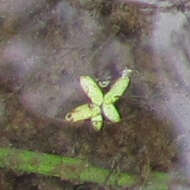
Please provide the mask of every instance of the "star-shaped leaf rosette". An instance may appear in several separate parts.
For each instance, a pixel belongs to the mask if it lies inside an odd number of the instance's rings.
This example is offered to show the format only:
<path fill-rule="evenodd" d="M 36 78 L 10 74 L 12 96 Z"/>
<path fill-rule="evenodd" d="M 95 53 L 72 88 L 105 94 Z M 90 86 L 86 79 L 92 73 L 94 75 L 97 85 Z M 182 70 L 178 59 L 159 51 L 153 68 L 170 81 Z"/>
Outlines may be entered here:
<path fill-rule="evenodd" d="M 72 122 L 76 122 L 82 120 L 91 119 L 92 124 L 95 130 L 99 130 L 102 128 L 103 124 L 103 115 L 112 122 L 116 123 L 120 121 L 121 119 L 120 115 L 118 111 L 114 105 L 115 102 L 119 100 L 119 99 L 125 92 L 129 84 L 130 80 L 129 75 L 131 72 L 131 70 L 127 69 L 123 71 L 122 76 L 118 79 L 116 81 L 107 93 L 104 95 L 101 89 L 98 85 L 94 79 L 89 76 L 81 76 L 80 79 L 80 83 L 82 88 L 86 95 L 90 98 L 91 102 L 91 103 L 81 105 L 77 107 L 69 113 L 66 114 L 65 119 L 68 121 Z"/>

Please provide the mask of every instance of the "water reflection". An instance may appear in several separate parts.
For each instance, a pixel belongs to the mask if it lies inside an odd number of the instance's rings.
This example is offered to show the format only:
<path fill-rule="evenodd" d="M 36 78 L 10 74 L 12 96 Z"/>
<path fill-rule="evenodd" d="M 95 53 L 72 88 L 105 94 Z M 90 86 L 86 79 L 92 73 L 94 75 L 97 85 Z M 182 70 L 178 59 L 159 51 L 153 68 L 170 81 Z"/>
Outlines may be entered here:
<path fill-rule="evenodd" d="M 163 92 L 167 98 L 166 101 L 161 101 L 158 106 L 154 105 L 159 112 L 159 114 L 163 114 L 173 121 L 173 125 L 174 129 L 179 136 L 177 140 L 182 146 L 183 151 L 181 151 L 180 159 L 182 170 L 184 170 L 189 179 L 190 173 L 189 171 L 190 167 L 189 153 L 190 141 L 190 131 L 189 127 L 190 119 L 189 115 L 190 107 L 190 98 L 189 94 L 190 88 L 190 62 L 189 55 L 190 51 L 188 45 L 190 41 L 189 35 L 190 27 L 187 15 L 180 11 L 175 10 L 168 12 L 158 12 L 156 15 L 156 21 L 152 39 L 152 46 L 154 50 L 155 55 L 159 57 L 159 62 L 157 59 L 153 59 L 154 64 L 161 68 L 160 77 L 164 82 L 162 89 Z M 180 187 L 176 188 L 180 190 Z"/>

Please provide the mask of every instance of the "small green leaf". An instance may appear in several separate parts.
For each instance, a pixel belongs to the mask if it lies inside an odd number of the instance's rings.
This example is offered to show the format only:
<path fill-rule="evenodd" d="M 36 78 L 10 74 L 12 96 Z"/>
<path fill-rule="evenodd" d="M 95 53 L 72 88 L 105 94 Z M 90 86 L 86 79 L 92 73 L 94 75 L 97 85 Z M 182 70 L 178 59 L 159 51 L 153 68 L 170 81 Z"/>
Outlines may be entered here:
<path fill-rule="evenodd" d="M 96 116 L 91 118 L 92 126 L 93 124 L 94 129 L 98 131 L 102 128 L 103 124 L 103 118 L 101 114 L 100 114 Z"/>
<path fill-rule="evenodd" d="M 65 119 L 68 121 L 74 122 L 87 119 L 91 119 L 92 124 L 95 130 L 97 130 L 97 131 L 101 129 L 103 125 L 103 120 L 102 111 L 106 117 L 111 121 L 114 122 L 118 122 L 121 120 L 120 115 L 114 104 L 124 93 L 128 86 L 130 81 L 129 76 L 132 71 L 128 69 L 125 69 L 122 74 L 122 75 L 114 84 L 104 97 L 103 93 L 97 83 L 89 76 L 81 76 L 80 79 L 80 83 L 83 90 L 90 99 L 91 100 L 91 104 L 86 104 L 79 106 L 65 116 Z"/>
<path fill-rule="evenodd" d="M 112 104 L 114 103 L 123 95 L 129 84 L 130 79 L 128 78 L 130 77 L 125 76 L 127 77 L 120 77 L 114 84 L 109 91 L 105 94 L 104 99 L 104 103 L 107 104 Z"/>
<path fill-rule="evenodd" d="M 103 94 L 101 90 L 95 81 L 89 76 L 81 76 L 80 78 L 80 82 L 82 87 L 84 91 L 91 100 L 92 102 L 93 103 L 99 106 L 103 103 Z"/>
<path fill-rule="evenodd" d="M 66 113 L 65 119 L 68 121 L 74 122 L 82 120 L 85 120 L 95 116 L 101 113 L 101 109 L 97 106 L 92 104 L 85 104 L 81 105 L 77 107 L 71 112 L 67 114 Z"/>
<path fill-rule="evenodd" d="M 110 121 L 115 122 L 119 122 L 121 119 L 118 111 L 114 105 L 112 104 L 107 104 L 103 103 L 102 109 L 103 109 L 104 114 Z"/>

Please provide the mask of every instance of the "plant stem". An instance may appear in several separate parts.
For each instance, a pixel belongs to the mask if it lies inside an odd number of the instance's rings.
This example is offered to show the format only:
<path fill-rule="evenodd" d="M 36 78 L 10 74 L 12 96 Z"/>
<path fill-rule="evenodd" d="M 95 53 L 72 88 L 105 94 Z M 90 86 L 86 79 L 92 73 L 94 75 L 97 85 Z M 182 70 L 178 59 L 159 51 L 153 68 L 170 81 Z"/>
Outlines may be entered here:
<path fill-rule="evenodd" d="M 17 172 L 23 172 L 40 174 L 48 176 L 53 176 L 58 177 L 64 180 L 68 180 L 72 182 L 81 182 L 79 183 L 88 182 L 92 182 L 104 185 L 107 185 L 127 187 L 138 185 L 140 181 L 140 177 L 127 173 L 112 173 L 110 170 L 96 167 L 89 163 L 88 161 L 77 158 L 64 157 L 62 156 L 49 154 L 16 149 L 12 148 L 0 148 L 0 168 L 4 168 L 11 169 Z M 144 186 L 143 190 L 168 190 L 168 183 L 171 182 L 172 177 L 169 174 L 161 172 L 151 172 L 150 179 L 146 186 Z M 181 175 L 179 179 L 184 179 Z"/>
<path fill-rule="evenodd" d="M 7 168 L 16 171 L 31 173 L 41 174 L 49 176 L 54 176 L 59 177 L 62 179 L 71 181 L 76 182 L 76 181 L 81 182 L 94 182 L 100 184 L 105 184 L 109 185 L 124 186 L 130 187 L 138 183 L 138 179 L 137 176 L 125 173 L 113 174 L 108 178 L 111 171 L 106 169 L 96 167 L 91 164 L 87 161 L 76 158 L 65 157 L 61 156 L 35 152 L 10 148 L 0 148 L 0 168 Z"/>

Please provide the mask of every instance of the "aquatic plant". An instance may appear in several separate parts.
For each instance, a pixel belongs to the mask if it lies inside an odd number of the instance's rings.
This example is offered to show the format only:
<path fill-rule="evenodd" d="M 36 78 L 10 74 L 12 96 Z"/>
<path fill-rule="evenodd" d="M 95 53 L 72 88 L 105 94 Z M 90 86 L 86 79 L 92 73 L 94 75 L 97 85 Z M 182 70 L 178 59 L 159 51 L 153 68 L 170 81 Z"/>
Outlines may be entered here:
<path fill-rule="evenodd" d="M 99 130 L 102 128 L 103 124 L 103 119 L 102 112 L 106 118 L 115 123 L 120 121 L 121 119 L 120 115 L 118 111 L 114 105 L 115 102 L 119 100 L 119 99 L 124 93 L 128 86 L 130 81 L 129 74 L 132 71 L 128 69 L 125 69 L 122 73 L 121 77 L 118 79 L 116 81 L 109 91 L 104 95 L 101 89 L 98 85 L 94 79 L 89 76 L 81 76 L 80 79 L 80 83 L 82 88 L 86 95 L 90 98 L 91 102 L 92 103 L 86 104 L 84 104 L 77 107 L 69 113 L 66 114 L 65 118 L 67 121 L 76 122 L 82 120 L 91 119 L 92 124 L 95 130 Z"/>
<path fill-rule="evenodd" d="M 80 183 L 90 182 L 97 183 L 103 185 L 110 185 L 114 187 L 123 187 L 128 188 L 133 187 L 140 184 L 141 180 L 139 176 L 133 174 L 121 172 L 120 171 L 114 172 L 110 170 L 103 168 L 98 167 L 92 164 L 88 161 L 83 159 L 67 157 L 51 154 L 36 152 L 26 150 L 10 148 L 4 148 L 0 147 L 0 168 L 4 168 L 14 172 L 21 173 L 25 172 L 30 174 L 31 173 L 40 174 L 45 176 L 58 177 L 64 180 L 68 180 L 75 183 L 77 182 Z M 189 181 L 186 177 L 178 173 L 171 175 L 167 173 L 161 172 L 151 172 L 150 176 L 147 182 L 141 189 L 144 190 L 169 190 L 168 184 L 171 184 L 172 181 L 178 179 L 182 183 L 188 187 Z"/>

